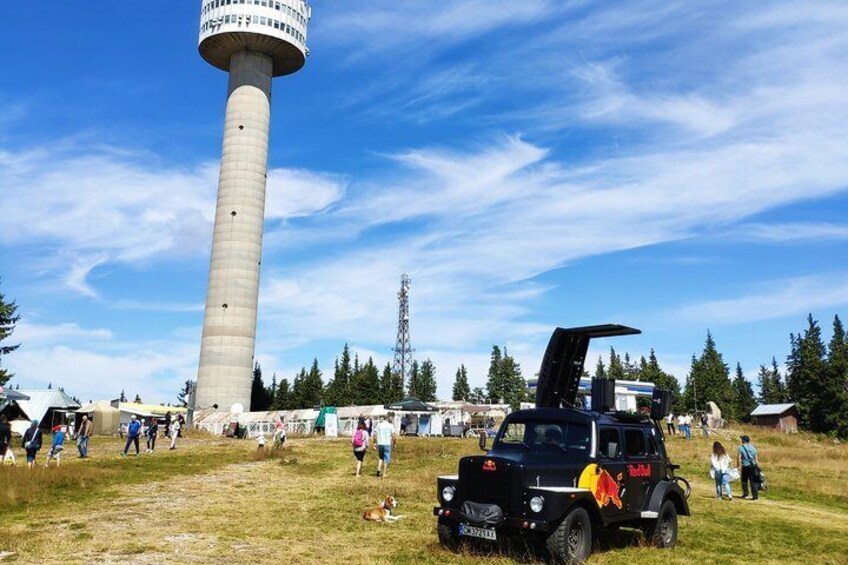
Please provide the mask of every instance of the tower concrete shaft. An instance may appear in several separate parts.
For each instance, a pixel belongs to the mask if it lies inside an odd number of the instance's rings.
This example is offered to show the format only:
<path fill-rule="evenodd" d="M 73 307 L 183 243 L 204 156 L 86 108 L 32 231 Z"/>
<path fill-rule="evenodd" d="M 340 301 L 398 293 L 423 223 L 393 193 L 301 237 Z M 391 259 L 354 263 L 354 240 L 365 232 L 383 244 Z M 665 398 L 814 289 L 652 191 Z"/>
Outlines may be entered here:
<path fill-rule="evenodd" d="M 223 146 L 207 295 L 201 347 L 196 404 L 200 407 L 209 407 L 217 403 L 221 409 L 229 409 L 232 404 L 240 403 L 247 409 L 250 405 L 264 217 L 270 119 L 271 84 L 273 61 L 268 55 L 250 51 L 240 51 L 233 54 L 230 63 L 229 93 L 227 102 Z"/>
<path fill-rule="evenodd" d="M 302 68 L 308 54 L 306 39 L 311 10 L 306 0 L 202 0 L 198 52 L 208 63 L 230 74 L 220 175 L 196 392 L 189 410 L 215 408 L 228 411 L 236 402 L 249 410 L 255 345 L 269 140 L 272 77 L 292 74 Z"/>

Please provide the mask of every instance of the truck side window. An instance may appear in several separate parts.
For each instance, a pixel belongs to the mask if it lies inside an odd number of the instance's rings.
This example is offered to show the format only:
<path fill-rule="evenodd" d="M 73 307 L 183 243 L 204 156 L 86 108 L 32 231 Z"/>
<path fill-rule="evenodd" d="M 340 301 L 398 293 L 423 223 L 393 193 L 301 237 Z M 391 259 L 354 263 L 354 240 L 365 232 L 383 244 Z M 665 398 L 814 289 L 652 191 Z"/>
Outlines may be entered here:
<path fill-rule="evenodd" d="M 659 450 L 658 445 L 654 436 L 649 434 L 648 437 L 648 455 L 653 458 L 659 457 Z"/>
<path fill-rule="evenodd" d="M 628 457 L 646 457 L 646 444 L 644 434 L 642 429 L 626 429 L 624 434 L 625 438 L 626 453 Z"/>
<path fill-rule="evenodd" d="M 614 459 L 620 455 L 620 444 L 618 430 L 614 428 L 601 428 L 599 436 L 599 456 L 603 458 Z"/>

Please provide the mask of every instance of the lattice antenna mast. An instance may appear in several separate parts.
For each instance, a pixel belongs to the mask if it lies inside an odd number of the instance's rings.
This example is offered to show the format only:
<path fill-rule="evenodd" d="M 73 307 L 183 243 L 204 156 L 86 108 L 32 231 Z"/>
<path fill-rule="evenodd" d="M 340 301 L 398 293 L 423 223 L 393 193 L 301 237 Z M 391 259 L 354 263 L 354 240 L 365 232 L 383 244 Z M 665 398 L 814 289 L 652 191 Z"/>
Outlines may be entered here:
<path fill-rule="evenodd" d="M 408 275 L 404 274 L 401 277 L 401 286 L 398 296 L 399 307 L 398 312 L 398 324 L 396 344 L 394 352 L 393 372 L 402 376 L 404 387 L 408 381 L 412 361 L 412 354 L 414 350 L 411 345 L 410 330 L 409 301 L 409 291 L 411 280 Z"/>

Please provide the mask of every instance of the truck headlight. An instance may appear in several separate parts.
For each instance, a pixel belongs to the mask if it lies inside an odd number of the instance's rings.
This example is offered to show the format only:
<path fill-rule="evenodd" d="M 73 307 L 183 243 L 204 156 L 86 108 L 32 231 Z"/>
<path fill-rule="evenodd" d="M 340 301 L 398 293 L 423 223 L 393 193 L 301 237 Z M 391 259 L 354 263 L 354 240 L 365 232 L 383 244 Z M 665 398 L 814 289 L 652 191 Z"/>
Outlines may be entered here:
<path fill-rule="evenodd" d="M 530 499 L 529 505 L 531 510 L 535 513 L 541 512 L 544 506 L 544 498 L 541 496 L 535 496 Z"/>
<path fill-rule="evenodd" d="M 442 497 L 445 502 L 449 502 L 453 500 L 455 496 L 456 491 L 455 487 L 451 486 L 445 486 L 442 491 Z"/>

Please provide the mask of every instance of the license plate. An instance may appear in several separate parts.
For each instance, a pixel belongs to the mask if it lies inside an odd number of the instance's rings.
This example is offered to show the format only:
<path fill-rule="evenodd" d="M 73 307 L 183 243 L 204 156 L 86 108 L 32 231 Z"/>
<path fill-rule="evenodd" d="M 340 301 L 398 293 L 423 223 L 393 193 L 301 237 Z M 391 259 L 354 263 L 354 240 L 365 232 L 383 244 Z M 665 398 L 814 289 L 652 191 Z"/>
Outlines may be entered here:
<path fill-rule="evenodd" d="M 496 531 L 493 529 L 482 528 L 461 524 L 459 526 L 459 534 L 462 536 L 474 537 L 494 541 L 496 540 Z"/>

